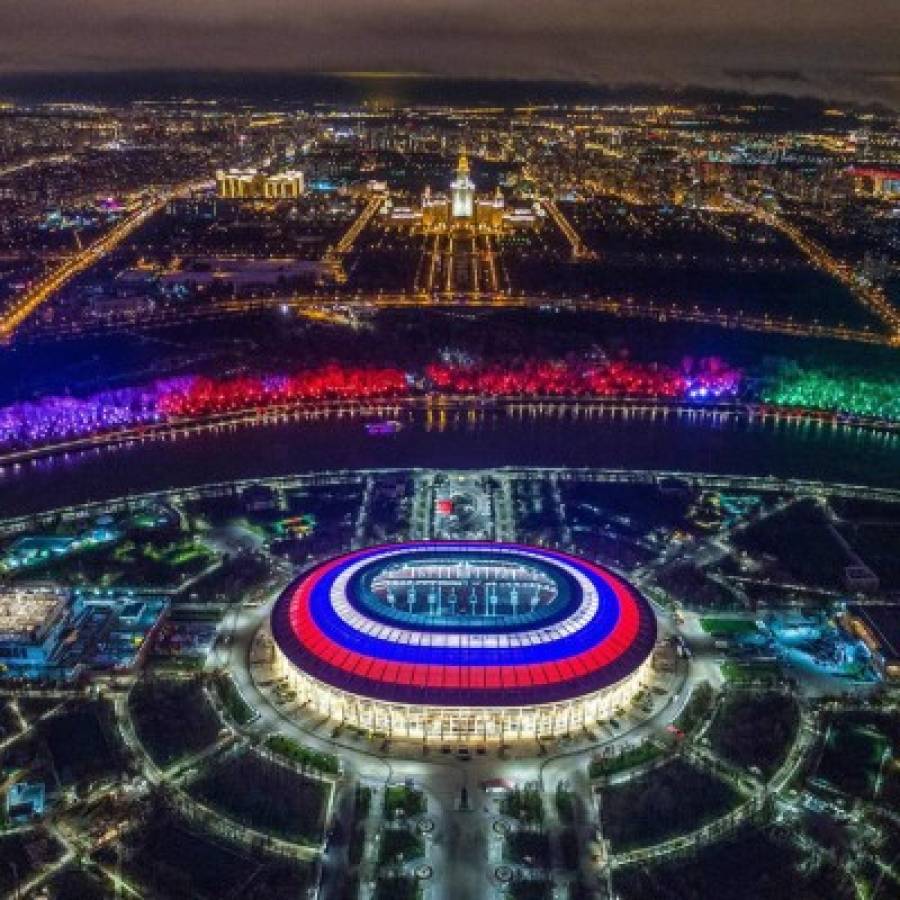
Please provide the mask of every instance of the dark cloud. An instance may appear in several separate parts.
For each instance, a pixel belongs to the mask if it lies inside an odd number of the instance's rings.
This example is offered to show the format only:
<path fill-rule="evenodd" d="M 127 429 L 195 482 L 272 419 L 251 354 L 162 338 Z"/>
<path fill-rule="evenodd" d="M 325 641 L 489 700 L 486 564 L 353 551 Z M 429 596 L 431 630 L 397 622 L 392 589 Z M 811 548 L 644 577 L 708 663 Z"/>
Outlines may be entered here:
<path fill-rule="evenodd" d="M 699 84 L 714 87 L 773 90 L 900 103 L 900 83 L 896 73 L 900 31 L 898 0 L 326 0 L 0 0 L 0 68 L 8 72 L 140 68 L 276 69 L 316 71 L 403 70 L 445 75 L 583 79 L 607 83 Z"/>

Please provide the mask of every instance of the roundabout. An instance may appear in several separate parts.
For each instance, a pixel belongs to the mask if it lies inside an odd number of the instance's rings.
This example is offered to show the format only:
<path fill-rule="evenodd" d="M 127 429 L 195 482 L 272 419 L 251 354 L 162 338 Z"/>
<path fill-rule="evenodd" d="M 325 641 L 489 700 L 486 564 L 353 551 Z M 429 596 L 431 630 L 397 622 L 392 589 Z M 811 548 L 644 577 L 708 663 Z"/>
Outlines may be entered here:
<path fill-rule="evenodd" d="M 566 553 L 512 543 L 426 542 L 381 546 L 345 554 L 322 563 L 293 583 L 276 602 L 271 619 L 276 671 L 297 695 L 298 703 L 340 724 L 382 736 L 433 743 L 454 742 L 502 743 L 564 736 L 609 719 L 647 684 L 657 628 L 653 610 L 634 588 L 607 569 Z"/>

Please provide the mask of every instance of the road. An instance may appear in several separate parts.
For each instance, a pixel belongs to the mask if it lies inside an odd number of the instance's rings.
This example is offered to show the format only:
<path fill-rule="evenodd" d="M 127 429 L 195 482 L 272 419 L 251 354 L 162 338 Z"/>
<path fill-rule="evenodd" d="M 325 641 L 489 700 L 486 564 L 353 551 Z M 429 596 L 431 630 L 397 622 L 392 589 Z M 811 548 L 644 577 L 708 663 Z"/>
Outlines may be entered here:
<path fill-rule="evenodd" d="M 66 260 L 22 293 L 15 296 L 8 307 L 0 313 L 0 341 L 9 341 L 20 327 L 40 308 L 56 296 L 60 290 L 119 246 L 155 215 L 163 209 L 172 197 L 189 190 L 197 185 L 192 183 L 180 186 L 147 200 L 90 245 Z"/>
<path fill-rule="evenodd" d="M 503 292 L 493 293 L 439 293 L 417 292 L 353 293 L 331 294 L 315 293 L 226 299 L 173 307 L 162 306 L 139 316 L 112 316 L 100 321 L 55 321 L 49 324 L 33 323 L 29 333 L 37 337 L 75 337 L 112 331 L 157 328 L 273 311 L 326 318 L 333 315 L 339 320 L 387 309 L 529 309 L 594 313 L 625 319 L 642 319 L 661 323 L 674 322 L 712 326 L 734 331 L 766 333 L 886 346 L 900 346 L 900 338 L 894 333 L 798 321 L 791 318 L 707 310 L 683 303 L 660 304 L 613 297 L 598 298 Z"/>
<path fill-rule="evenodd" d="M 729 201 L 733 208 L 777 230 L 793 242 L 810 263 L 842 284 L 862 306 L 877 318 L 889 329 L 892 343 L 896 346 L 900 341 L 900 312 L 893 305 L 883 289 L 860 279 L 852 267 L 838 259 L 821 244 L 785 218 L 761 206 L 754 205 L 730 196 Z"/>

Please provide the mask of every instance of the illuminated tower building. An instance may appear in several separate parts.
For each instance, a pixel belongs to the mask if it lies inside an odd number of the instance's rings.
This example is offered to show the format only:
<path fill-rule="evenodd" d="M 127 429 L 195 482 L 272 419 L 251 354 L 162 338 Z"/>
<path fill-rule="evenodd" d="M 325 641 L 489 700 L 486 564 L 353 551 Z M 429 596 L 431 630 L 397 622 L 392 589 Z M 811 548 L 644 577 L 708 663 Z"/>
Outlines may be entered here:
<path fill-rule="evenodd" d="M 457 168 L 456 177 L 451 185 L 451 206 L 453 218 L 469 220 L 473 217 L 474 209 L 474 184 L 471 179 L 469 165 L 465 150 L 460 153 Z"/>

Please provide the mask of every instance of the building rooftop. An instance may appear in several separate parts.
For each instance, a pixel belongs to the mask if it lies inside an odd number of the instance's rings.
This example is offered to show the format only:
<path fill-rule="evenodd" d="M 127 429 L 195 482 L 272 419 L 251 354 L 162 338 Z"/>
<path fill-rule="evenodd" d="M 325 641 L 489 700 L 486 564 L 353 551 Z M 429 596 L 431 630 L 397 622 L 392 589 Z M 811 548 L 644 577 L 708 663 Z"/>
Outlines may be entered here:
<path fill-rule="evenodd" d="M 56 621 L 68 603 L 68 593 L 53 587 L 44 588 L 10 588 L 0 589 L 0 642 L 32 642 L 38 639 L 52 623 Z"/>
<path fill-rule="evenodd" d="M 877 643 L 882 654 L 887 660 L 900 660 L 900 604 L 853 604 L 848 606 L 848 613 L 864 624 L 867 631 Z"/>
<path fill-rule="evenodd" d="M 43 782 L 26 782 L 22 781 L 12 785 L 7 794 L 7 812 L 9 819 L 15 822 L 26 821 L 34 817 L 43 815 L 45 809 L 46 795 L 46 790 Z"/>

